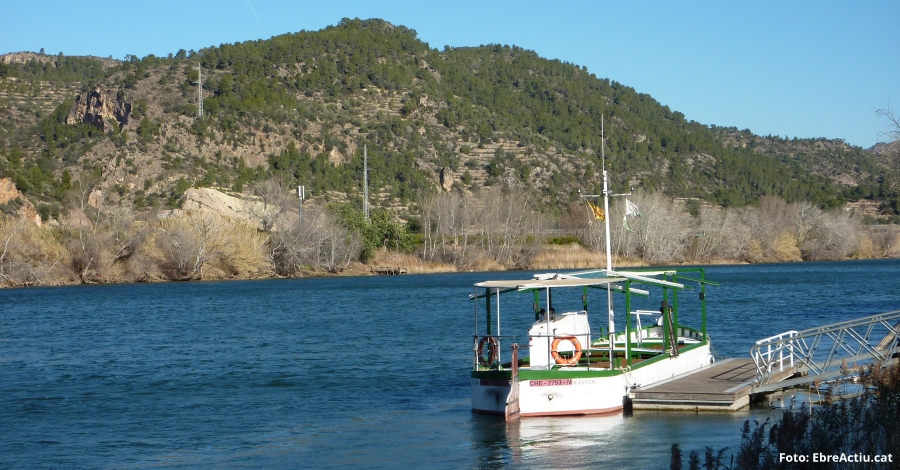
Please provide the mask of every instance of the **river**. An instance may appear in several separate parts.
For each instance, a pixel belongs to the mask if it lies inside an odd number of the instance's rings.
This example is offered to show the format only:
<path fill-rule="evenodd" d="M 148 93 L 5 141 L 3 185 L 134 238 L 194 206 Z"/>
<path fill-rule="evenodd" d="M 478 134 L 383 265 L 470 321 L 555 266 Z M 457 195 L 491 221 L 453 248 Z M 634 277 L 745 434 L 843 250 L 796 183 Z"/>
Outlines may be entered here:
<path fill-rule="evenodd" d="M 667 468 L 671 443 L 681 443 L 685 456 L 691 449 L 738 447 L 743 420 L 777 418 L 779 411 L 760 407 L 727 414 L 708 414 L 636 411 L 633 415 L 526 419 L 508 425 L 494 417 L 470 413 L 468 375 L 471 365 L 472 305 L 467 297 L 476 281 L 521 278 L 531 273 L 505 272 L 362 277 L 0 289 L 0 468 L 385 468 L 408 467 L 451 468 Z M 707 278 L 721 284 L 708 290 L 709 332 L 718 357 L 747 357 L 752 341 L 791 329 L 802 329 L 900 308 L 900 260 L 856 261 L 707 267 Z M 515 322 L 503 325 L 507 334 L 517 327 Z"/>

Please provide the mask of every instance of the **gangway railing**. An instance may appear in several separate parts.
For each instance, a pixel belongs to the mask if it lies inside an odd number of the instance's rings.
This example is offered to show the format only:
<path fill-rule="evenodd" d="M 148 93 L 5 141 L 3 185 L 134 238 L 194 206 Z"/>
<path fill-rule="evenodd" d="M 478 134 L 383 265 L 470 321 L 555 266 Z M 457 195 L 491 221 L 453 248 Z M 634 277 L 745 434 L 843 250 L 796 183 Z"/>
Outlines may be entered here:
<path fill-rule="evenodd" d="M 900 310 L 864 317 L 800 331 L 790 331 L 757 342 L 749 351 L 757 367 L 756 383 L 751 392 L 754 393 L 821 380 L 829 380 L 858 372 L 861 366 L 897 358 L 900 335 Z M 780 386 L 769 383 L 776 371 L 783 371 L 785 366 L 795 366 L 797 372 L 805 373 L 805 377 L 779 382 Z"/>
<path fill-rule="evenodd" d="M 776 370 L 783 373 L 786 363 L 789 368 L 794 366 L 794 351 L 792 339 L 798 335 L 798 331 L 792 330 L 774 336 L 757 341 L 754 348 L 751 348 L 751 356 L 756 365 L 757 371 L 756 379 L 757 383 L 767 383 L 772 376 L 772 372 Z"/>

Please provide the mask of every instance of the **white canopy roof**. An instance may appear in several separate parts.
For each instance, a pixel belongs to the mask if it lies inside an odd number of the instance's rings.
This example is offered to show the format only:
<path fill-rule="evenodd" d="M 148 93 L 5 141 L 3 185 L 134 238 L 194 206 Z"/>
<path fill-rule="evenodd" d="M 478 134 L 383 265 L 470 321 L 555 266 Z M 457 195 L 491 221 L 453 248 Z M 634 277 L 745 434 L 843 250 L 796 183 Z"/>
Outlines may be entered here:
<path fill-rule="evenodd" d="M 653 276 L 658 276 L 672 274 L 676 272 L 672 270 L 648 271 L 608 271 L 603 269 L 594 270 L 562 274 L 553 273 L 536 275 L 536 278 L 540 278 L 544 279 L 561 277 L 572 278 L 594 278 L 600 276 L 618 278 L 624 278 L 643 283 L 655 285 L 661 287 L 669 287 L 679 289 L 683 289 L 684 285 L 682 284 L 654 278 Z M 618 279 L 617 282 L 622 280 L 624 279 Z"/>
<path fill-rule="evenodd" d="M 510 280 L 486 281 L 475 284 L 475 287 L 492 288 L 515 288 L 520 290 L 565 287 L 594 286 L 606 285 L 624 281 L 624 278 L 600 278 L 594 279 L 572 278 L 566 278 L 544 279 Z"/>

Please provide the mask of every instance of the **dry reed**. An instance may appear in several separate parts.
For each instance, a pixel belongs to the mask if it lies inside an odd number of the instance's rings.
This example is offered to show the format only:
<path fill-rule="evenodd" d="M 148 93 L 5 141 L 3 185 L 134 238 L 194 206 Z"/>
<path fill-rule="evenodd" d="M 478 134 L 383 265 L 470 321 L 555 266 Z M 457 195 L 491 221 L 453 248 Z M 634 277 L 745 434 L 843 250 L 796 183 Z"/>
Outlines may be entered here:
<path fill-rule="evenodd" d="M 532 259 L 531 269 L 591 269 L 602 268 L 606 266 L 606 256 L 604 252 L 592 250 L 577 244 L 563 245 L 546 245 L 539 249 Z M 613 261 L 613 266 L 640 266 L 645 264 L 640 259 L 614 256 Z"/>
<path fill-rule="evenodd" d="M 456 272 L 457 268 L 451 264 L 434 261 L 425 261 L 415 254 L 402 253 L 394 252 L 382 247 L 377 250 L 370 264 L 373 266 L 379 266 L 400 268 L 411 274 L 437 273 L 450 272 Z"/>

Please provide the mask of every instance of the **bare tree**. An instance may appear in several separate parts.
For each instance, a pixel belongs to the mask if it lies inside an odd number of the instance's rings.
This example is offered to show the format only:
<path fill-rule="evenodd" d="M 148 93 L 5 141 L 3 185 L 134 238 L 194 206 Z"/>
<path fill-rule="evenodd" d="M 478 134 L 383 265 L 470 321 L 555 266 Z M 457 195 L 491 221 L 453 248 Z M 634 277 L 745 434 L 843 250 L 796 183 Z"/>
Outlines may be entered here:
<path fill-rule="evenodd" d="M 889 122 L 885 131 L 881 135 L 890 140 L 891 144 L 887 151 L 882 154 L 882 163 L 888 168 L 895 170 L 900 168 L 900 116 L 895 114 L 891 107 L 876 110 L 876 116 L 887 118 Z M 884 176 L 884 184 L 893 193 L 900 191 L 900 179 L 895 174 L 889 173 Z"/>
<path fill-rule="evenodd" d="M 421 232 L 423 236 L 423 249 L 421 255 L 422 259 L 429 260 L 433 260 L 435 255 L 438 239 L 436 235 L 436 225 L 433 220 L 436 218 L 435 201 L 438 193 L 434 191 L 424 191 L 418 195 L 418 207 L 419 205 L 422 224 Z"/>
<path fill-rule="evenodd" d="M 900 141 L 900 116 L 894 114 L 892 108 L 888 107 L 888 108 L 876 110 L 876 115 L 880 117 L 884 117 L 889 120 L 888 129 L 882 134 L 894 142 Z"/>
<path fill-rule="evenodd" d="M 294 275 L 300 273 L 305 267 L 335 273 L 344 270 L 352 260 L 358 258 L 362 246 L 360 238 L 341 225 L 337 217 L 318 204 L 309 204 L 304 210 L 304 220 L 303 227 L 297 228 L 297 216 L 286 216 L 283 221 L 293 220 L 294 224 L 289 224 L 283 229 L 270 233 L 271 244 L 280 248 L 274 253 L 276 272 L 281 275 Z"/>
<path fill-rule="evenodd" d="M 3 236 L 3 240 L 2 253 L 0 253 L 0 282 L 10 285 L 15 285 L 15 282 L 10 274 L 10 268 L 12 251 L 15 247 L 14 241 L 22 223 L 24 222 L 24 218 L 17 218 L 14 223 L 10 223 L 5 216 L 0 215 L 0 230 L 0 236 Z"/>
<path fill-rule="evenodd" d="M 625 199 L 616 199 L 615 209 L 611 209 L 607 217 L 614 217 L 610 221 L 612 243 L 618 249 L 622 249 L 625 256 L 636 256 L 650 264 L 664 264 L 683 260 L 685 251 L 690 215 L 683 211 L 680 205 L 658 193 L 650 193 L 638 192 L 629 198 L 639 209 L 641 216 L 629 222 L 630 231 L 625 229 L 624 224 L 615 221 L 623 219 L 625 212 Z"/>
<path fill-rule="evenodd" d="M 68 278 L 62 263 L 66 255 L 65 247 L 51 231 L 44 227 L 39 227 L 23 218 L 0 217 L 0 283 L 12 286 L 51 285 L 63 283 Z"/>
<path fill-rule="evenodd" d="M 869 235 L 872 241 L 876 256 L 885 258 L 892 257 L 896 257 L 900 256 L 900 231 L 896 225 L 881 225 L 869 227 L 871 231 Z"/>
<path fill-rule="evenodd" d="M 791 204 L 794 229 L 798 245 L 803 251 L 807 243 L 815 228 L 820 221 L 823 215 L 823 211 L 810 202 L 804 201 Z"/>
<path fill-rule="evenodd" d="M 440 259 L 453 262 L 451 258 L 456 251 L 453 247 L 458 246 L 459 224 L 460 210 L 466 207 L 466 202 L 459 193 L 426 192 L 420 197 L 419 204 L 422 209 L 423 233 L 424 238 L 423 259 L 430 260 Z M 467 242 L 464 237 L 463 243 Z"/>
<path fill-rule="evenodd" d="M 536 247 L 534 243 L 539 237 L 542 231 L 543 221 L 537 214 L 533 206 L 534 197 L 521 188 L 515 187 L 504 190 L 496 189 L 477 193 L 477 199 L 469 205 L 476 210 L 472 219 L 476 228 L 477 238 L 480 249 L 501 265 L 512 267 L 523 267 L 527 264 Z"/>
<path fill-rule="evenodd" d="M 421 204 L 423 208 L 423 223 L 425 230 L 426 247 L 424 253 L 424 258 L 430 260 L 439 259 L 459 265 L 466 264 L 470 249 L 471 228 L 476 215 L 475 206 L 479 204 L 476 196 L 456 193 L 436 193 L 424 196 Z"/>
<path fill-rule="evenodd" d="M 164 273 L 170 279 L 179 280 L 202 279 L 203 267 L 215 259 L 222 247 L 222 243 L 219 239 L 219 218 L 208 211 L 191 211 L 182 219 L 167 219 L 160 224 L 158 242 L 165 256 L 159 261 Z"/>
<path fill-rule="evenodd" d="M 787 204 L 783 199 L 775 196 L 764 196 L 759 199 L 758 207 L 749 206 L 739 210 L 741 223 L 747 227 L 751 237 L 744 254 L 746 260 L 751 262 L 772 261 L 798 261 L 802 259 L 800 250 L 796 239 L 794 221 L 794 209 Z"/>
<path fill-rule="evenodd" d="M 249 204 L 250 214 L 257 220 L 259 220 L 263 231 L 268 232 L 272 231 L 275 227 L 277 220 L 290 208 L 292 199 L 292 193 L 283 179 L 273 177 L 257 183 L 252 186 L 252 190 L 254 194 L 259 199 L 258 203 L 253 203 Z"/>
<path fill-rule="evenodd" d="M 318 235 L 315 243 L 311 244 L 315 254 L 314 259 L 317 266 L 322 268 L 329 272 L 339 272 L 346 268 L 349 263 L 358 256 L 362 245 L 361 240 L 346 229 L 330 214 L 326 211 L 322 211 L 318 214 L 321 221 L 318 225 Z"/>
<path fill-rule="evenodd" d="M 862 230 L 862 222 L 861 217 L 851 211 L 843 210 L 828 211 L 820 218 L 808 243 L 810 248 L 808 260 L 838 260 L 847 258 L 853 255 L 858 249 Z"/>
<path fill-rule="evenodd" d="M 101 173 L 97 171 L 91 171 L 86 169 L 81 171 L 73 183 L 70 198 L 72 205 L 78 208 L 83 212 L 88 211 L 89 202 L 91 193 L 97 188 L 101 180 Z"/>
<path fill-rule="evenodd" d="M 581 200 L 568 207 L 567 211 L 560 216 L 556 221 L 556 225 L 561 233 L 580 239 L 585 246 L 592 246 L 591 239 L 592 234 L 590 229 L 595 216 L 589 209 L 584 201 Z"/>
<path fill-rule="evenodd" d="M 69 196 L 70 208 L 68 217 L 64 222 L 69 236 L 67 243 L 69 254 L 69 266 L 83 283 L 116 281 L 125 279 L 123 263 L 129 260 L 137 251 L 147 234 L 146 226 L 136 227 L 134 223 L 134 215 L 131 208 L 116 201 L 109 201 L 107 196 L 93 197 L 96 173 L 82 173 Z"/>
<path fill-rule="evenodd" d="M 535 211 L 533 205 L 534 197 L 517 186 L 507 189 L 495 189 L 468 194 L 452 193 L 434 193 L 423 196 L 420 200 L 422 211 L 425 246 L 422 258 L 429 260 L 439 259 L 463 267 L 471 266 L 479 256 L 487 256 L 500 265 L 512 267 L 525 267 L 535 252 L 546 224 L 545 219 Z"/>
<path fill-rule="evenodd" d="M 735 211 L 707 206 L 702 206 L 699 215 L 693 222 L 689 236 L 693 245 L 692 249 L 693 259 L 699 261 L 710 261 L 720 259 L 734 259 L 740 257 L 745 246 L 749 241 L 749 232 L 740 224 L 738 215 Z"/>
<path fill-rule="evenodd" d="M 102 178 L 99 171 L 82 170 L 77 177 L 67 198 L 70 209 L 67 224 L 74 232 L 75 237 L 69 239 L 67 243 L 70 256 L 70 266 L 82 283 L 108 280 L 108 270 L 112 263 L 113 256 L 109 252 L 109 248 L 114 242 L 110 240 L 110 234 L 106 227 L 101 227 L 101 220 L 107 213 L 116 211 L 117 206 L 107 207 L 105 197 L 98 199 L 91 198 Z M 120 228 L 123 217 L 113 216 L 113 232 L 121 234 Z"/>

